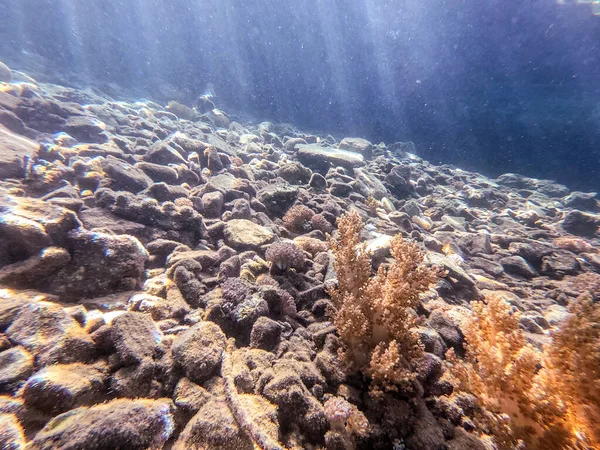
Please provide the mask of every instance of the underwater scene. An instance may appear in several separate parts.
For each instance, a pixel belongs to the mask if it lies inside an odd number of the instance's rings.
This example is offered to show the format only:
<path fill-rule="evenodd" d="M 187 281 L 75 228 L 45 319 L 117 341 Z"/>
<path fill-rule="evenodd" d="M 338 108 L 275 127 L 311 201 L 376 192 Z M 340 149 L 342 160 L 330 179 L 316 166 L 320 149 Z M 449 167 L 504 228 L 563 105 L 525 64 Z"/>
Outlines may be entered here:
<path fill-rule="evenodd" d="M 297 450 L 600 450 L 600 148 L 600 0 L 295 0 L 0 0 L 0 450 Z"/>

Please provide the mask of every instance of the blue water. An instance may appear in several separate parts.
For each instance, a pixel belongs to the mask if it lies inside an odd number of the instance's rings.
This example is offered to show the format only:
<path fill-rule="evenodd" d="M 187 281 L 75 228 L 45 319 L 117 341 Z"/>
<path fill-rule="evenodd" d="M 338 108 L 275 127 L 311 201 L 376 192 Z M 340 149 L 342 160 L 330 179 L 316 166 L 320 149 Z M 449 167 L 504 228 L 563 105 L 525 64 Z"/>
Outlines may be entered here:
<path fill-rule="evenodd" d="M 116 83 L 133 97 L 142 95 L 164 102 L 175 98 L 191 106 L 212 82 L 220 108 L 259 119 L 290 122 L 304 129 L 343 135 L 362 136 L 374 141 L 414 140 L 420 155 L 436 163 L 450 163 L 494 176 L 508 171 L 557 180 L 574 189 L 600 190 L 600 16 L 594 15 L 593 5 L 551 0 L 500 1 L 344 0 L 204 0 L 0 0 L 0 59 L 14 68 L 32 72 L 37 79 L 78 86 Z"/>

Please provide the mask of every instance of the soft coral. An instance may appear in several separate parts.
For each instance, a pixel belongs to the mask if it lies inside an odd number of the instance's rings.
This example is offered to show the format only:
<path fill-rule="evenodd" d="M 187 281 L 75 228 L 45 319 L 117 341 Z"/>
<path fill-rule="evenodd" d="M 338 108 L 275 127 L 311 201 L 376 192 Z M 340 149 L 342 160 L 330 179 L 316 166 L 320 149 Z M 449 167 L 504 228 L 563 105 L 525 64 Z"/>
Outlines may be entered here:
<path fill-rule="evenodd" d="M 438 271 L 423 264 L 423 255 L 416 244 L 407 242 L 399 234 L 392 241 L 390 250 L 394 260 L 389 267 L 381 266 L 375 276 L 371 276 L 371 262 L 364 243 L 360 245 L 360 236 L 363 226 L 360 216 L 355 211 L 341 217 L 338 223 L 340 235 L 329 242 L 336 258 L 334 264 L 338 279 L 338 286 L 330 291 L 337 310 L 334 321 L 345 348 L 344 357 L 348 362 L 371 378 L 373 393 L 381 389 L 396 390 L 398 386 L 407 386 L 415 378 L 410 369 L 410 362 L 421 354 L 422 350 L 418 339 L 411 330 L 414 324 L 414 309 L 418 306 L 419 298 L 438 278 Z"/>
<path fill-rule="evenodd" d="M 542 352 L 527 344 L 519 325 L 519 315 L 498 293 L 487 297 L 486 302 L 473 302 L 472 315 L 463 322 L 462 327 L 467 344 L 466 361 L 460 361 L 451 349 L 447 355 L 450 373 L 455 379 L 455 393 L 467 392 L 476 396 L 478 400 L 477 423 L 483 431 L 493 434 L 501 449 L 512 449 L 524 444 L 526 449 L 600 449 L 600 434 L 596 426 L 600 418 L 600 305 L 594 304 L 588 296 L 581 296 L 570 307 L 571 314 L 552 335 L 552 341 Z"/>

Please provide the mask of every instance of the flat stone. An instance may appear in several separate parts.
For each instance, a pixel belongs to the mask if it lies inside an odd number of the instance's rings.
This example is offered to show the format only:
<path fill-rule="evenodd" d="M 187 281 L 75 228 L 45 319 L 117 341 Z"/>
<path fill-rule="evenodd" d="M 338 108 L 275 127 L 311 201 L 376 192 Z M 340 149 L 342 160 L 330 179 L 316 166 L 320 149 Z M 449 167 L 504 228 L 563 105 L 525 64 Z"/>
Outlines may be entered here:
<path fill-rule="evenodd" d="M 330 167 L 340 166 L 351 169 L 365 165 L 365 158 L 360 153 L 331 147 L 323 147 L 313 144 L 301 145 L 296 145 L 298 158 L 308 166 L 317 169 L 326 169 Z"/>
<path fill-rule="evenodd" d="M 255 250 L 269 243 L 274 239 L 275 235 L 270 229 L 257 224 L 249 220 L 243 219 L 234 219 L 225 223 L 224 232 L 225 242 L 231 247 L 237 250 Z"/>

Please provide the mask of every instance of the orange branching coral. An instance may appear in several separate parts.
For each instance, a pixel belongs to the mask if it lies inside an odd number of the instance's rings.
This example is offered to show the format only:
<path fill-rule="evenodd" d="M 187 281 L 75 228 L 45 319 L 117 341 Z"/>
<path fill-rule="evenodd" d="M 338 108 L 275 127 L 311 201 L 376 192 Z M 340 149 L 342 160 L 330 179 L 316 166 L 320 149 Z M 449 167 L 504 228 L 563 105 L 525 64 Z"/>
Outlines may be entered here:
<path fill-rule="evenodd" d="M 337 310 L 334 319 L 334 323 L 346 348 L 343 355 L 348 363 L 363 371 L 372 381 L 372 391 L 376 392 L 381 389 L 394 390 L 399 386 L 405 386 L 413 377 L 410 368 L 410 361 L 420 355 L 422 350 L 417 337 L 411 331 L 415 321 L 413 310 L 418 304 L 420 295 L 428 289 L 438 279 L 438 271 L 423 264 L 423 256 L 417 245 L 407 242 L 399 235 L 392 240 L 390 252 L 395 260 L 388 268 L 381 266 L 375 276 L 371 277 L 371 262 L 364 243 L 360 245 L 360 233 L 364 225 L 358 213 L 353 212 L 340 217 L 338 238 L 329 242 L 335 256 L 335 268 L 338 278 L 338 286 L 330 292 Z"/>
<path fill-rule="evenodd" d="M 450 373 L 455 379 L 455 392 L 463 391 L 477 396 L 479 409 L 475 419 L 481 429 L 494 435 L 498 445 L 503 449 L 523 448 L 536 450 L 597 449 L 600 442 L 598 432 L 591 426 L 600 419 L 600 308 L 589 300 L 579 299 L 571 309 L 572 314 L 553 336 L 552 343 L 542 352 L 527 344 L 519 325 L 519 314 L 511 311 L 511 306 L 498 295 L 490 295 L 485 303 L 475 301 L 472 305 L 472 316 L 466 319 L 462 326 L 466 341 L 466 361 L 460 361 L 451 349 L 447 355 Z"/>
<path fill-rule="evenodd" d="M 548 366 L 555 374 L 554 381 L 571 413 L 571 429 L 573 433 L 584 438 L 596 448 L 600 448 L 600 429 L 598 425 L 600 421 L 600 303 L 594 303 L 589 295 L 582 295 L 571 305 L 570 310 L 571 315 L 564 320 L 558 331 L 553 334 L 553 342 L 547 349 L 548 359 Z"/>

